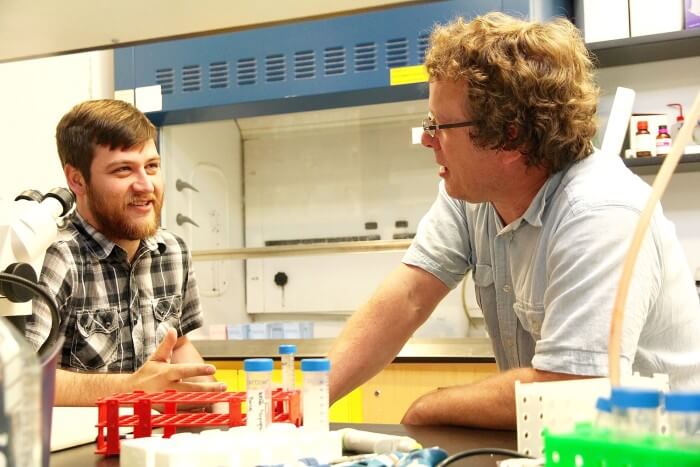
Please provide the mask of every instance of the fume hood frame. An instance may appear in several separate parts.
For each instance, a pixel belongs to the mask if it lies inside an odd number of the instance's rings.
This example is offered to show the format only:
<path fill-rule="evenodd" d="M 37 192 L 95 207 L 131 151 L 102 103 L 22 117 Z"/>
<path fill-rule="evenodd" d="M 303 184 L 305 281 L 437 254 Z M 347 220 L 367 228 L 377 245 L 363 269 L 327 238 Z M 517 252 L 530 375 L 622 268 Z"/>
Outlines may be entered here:
<path fill-rule="evenodd" d="M 115 90 L 120 91 L 159 85 L 162 98 L 162 110 L 146 113 L 156 125 L 196 122 L 420 99 L 428 96 L 426 82 L 393 85 L 390 81 L 390 69 L 422 65 L 431 30 L 436 23 L 445 23 L 458 16 L 469 18 L 491 11 L 501 11 L 521 17 L 543 18 L 570 15 L 570 1 L 565 0 L 444 0 L 390 7 L 380 10 L 258 28 L 208 36 L 168 41 L 115 49 Z"/>

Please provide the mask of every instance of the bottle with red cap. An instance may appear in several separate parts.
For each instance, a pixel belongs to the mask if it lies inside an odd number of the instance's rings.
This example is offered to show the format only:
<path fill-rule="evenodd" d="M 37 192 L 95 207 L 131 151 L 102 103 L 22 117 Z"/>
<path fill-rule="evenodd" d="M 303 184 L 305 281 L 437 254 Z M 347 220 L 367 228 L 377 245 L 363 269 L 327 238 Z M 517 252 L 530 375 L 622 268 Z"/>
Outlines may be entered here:
<path fill-rule="evenodd" d="M 648 157 L 652 156 L 652 152 L 655 145 L 654 139 L 648 130 L 648 122 L 645 120 L 639 120 L 637 123 L 637 131 L 635 137 L 635 147 L 636 157 Z"/>

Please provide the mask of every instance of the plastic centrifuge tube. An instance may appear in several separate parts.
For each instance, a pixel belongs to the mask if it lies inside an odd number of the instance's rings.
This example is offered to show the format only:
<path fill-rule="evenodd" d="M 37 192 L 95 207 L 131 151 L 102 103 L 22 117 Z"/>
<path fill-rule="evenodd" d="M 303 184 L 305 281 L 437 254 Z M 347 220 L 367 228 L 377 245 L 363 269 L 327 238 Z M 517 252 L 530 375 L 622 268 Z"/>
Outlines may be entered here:
<path fill-rule="evenodd" d="M 669 433 L 680 445 L 688 445 L 696 448 L 700 448 L 700 392 L 673 392 L 665 395 L 665 408 L 669 418 Z"/>
<path fill-rule="evenodd" d="M 303 426 L 312 430 L 323 431 L 329 431 L 329 380 L 330 360 L 324 358 L 320 359 L 303 359 L 301 362 L 301 367 L 303 378 L 302 402 Z"/>
<path fill-rule="evenodd" d="M 271 397 L 271 377 L 273 366 L 272 359 L 266 358 L 244 359 L 244 369 L 246 373 L 247 391 L 247 416 L 246 425 L 252 429 L 258 431 L 263 431 L 270 425 L 272 416 Z"/>
<path fill-rule="evenodd" d="M 296 345 L 292 344 L 284 344 L 279 346 L 279 353 L 281 357 L 282 383 L 282 389 L 285 391 L 290 391 L 294 389 L 294 382 L 295 378 L 294 369 L 294 359 L 296 351 Z"/>
<path fill-rule="evenodd" d="M 617 387 L 611 390 L 611 401 L 615 432 L 622 437 L 628 436 L 651 435 L 657 434 L 659 425 L 658 421 L 660 400 L 660 391 L 652 389 Z"/>
<path fill-rule="evenodd" d="M 611 402 L 609 398 L 603 397 L 599 397 L 596 402 L 596 408 L 597 410 L 595 420 L 595 424 L 596 428 L 605 430 L 609 430 L 613 429 L 613 419 Z"/>

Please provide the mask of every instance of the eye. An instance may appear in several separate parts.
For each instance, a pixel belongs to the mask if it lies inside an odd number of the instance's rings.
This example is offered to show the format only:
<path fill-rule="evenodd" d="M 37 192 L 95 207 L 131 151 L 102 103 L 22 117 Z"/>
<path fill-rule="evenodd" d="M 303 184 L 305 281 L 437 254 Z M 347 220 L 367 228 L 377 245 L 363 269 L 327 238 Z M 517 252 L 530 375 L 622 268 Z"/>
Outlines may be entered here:
<path fill-rule="evenodd" d="M 158 171 L 160 167 L 160 162 L 152 162 L 147 165 L 146 168 L 149 172 L 153 173 Z"/>
<path fill-rule="evenodd" d="M 127 166 L 120 166 L 113 170 L 113 173 L 117 174 L 121 174 L 128 173 L 130 170 L 131 169 Z"/>

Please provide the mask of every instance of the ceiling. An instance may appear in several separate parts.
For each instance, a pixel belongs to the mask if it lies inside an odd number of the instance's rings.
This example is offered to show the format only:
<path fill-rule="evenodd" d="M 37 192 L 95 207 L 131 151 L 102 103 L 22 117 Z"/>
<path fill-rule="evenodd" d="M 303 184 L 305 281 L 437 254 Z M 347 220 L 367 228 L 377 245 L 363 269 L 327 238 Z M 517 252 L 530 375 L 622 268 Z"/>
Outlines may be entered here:
<path fill-rule="evenodd" d="M 180 37 L 239 29 L 258 25 L 325 16 L 365 10 L 384 6 L 417 2 L 404 0 L 304 0 L 300 1 L 268 0 L 264 2 L 220 0 L 143 0 L 139 1 L 131 0 L 112 1 L 108 0 L 0 0 L 0 62 L 105 48 L 166 38 Z"/>

